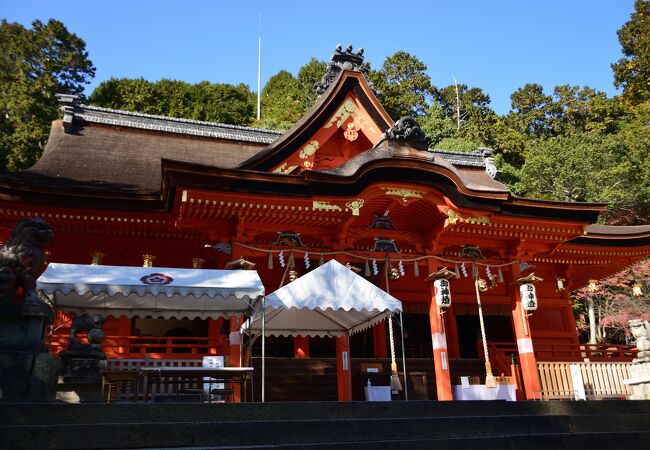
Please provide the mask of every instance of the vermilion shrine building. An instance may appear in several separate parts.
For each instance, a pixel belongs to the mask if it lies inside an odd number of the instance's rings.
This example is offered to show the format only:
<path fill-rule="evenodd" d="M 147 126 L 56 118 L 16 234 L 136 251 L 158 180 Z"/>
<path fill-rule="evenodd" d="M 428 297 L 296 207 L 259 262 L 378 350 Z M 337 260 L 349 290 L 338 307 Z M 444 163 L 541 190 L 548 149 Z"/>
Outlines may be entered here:
<path fill-rule="evenodd" d="M 32 168 L 0 177 L 0 224 L 5 239 L 18 217 L 42 217 L 54 227 L 55 237 L 49 248 L 49 262 L 90 264 L 92 259 L 106 265 L 141 266 L 146 254 L 156 267 L 225 269 L 227 263 L 241 259 L 254 263 L 268 293 L 331 258 L 356 267 L 362 275 L 385 289 L 384 270 L 390 270 L 390 294 L 403 302 L 407 369 L 426 381 L 419 398 L 449 400 L 459 376 L 485 376 L 474 277 L 484 278 L 489 288 L 480 294 L 493 374 L 518 377 L 522 398 L 533 398 L 540 389 L 539 361 L 582 360 L 569 291 L 629 265 L 650 254 L 650 227 L 616 227 L 593 225 L 607 205 L 534 200 L 515 196 L 499 180 L 488 149 L 467 153 L 429 149 L 420 131 L 405 120 L 396 129 L 360 68 L 361 56 L 337 50 L 324 79 L 317 102 L 293 128 L 283 134 L 266 130 L 147 115 L 82 105 L 73 97 L 61 96 L 63 119 L 54 122 L 44 155 Z M 206 354 L 225 355 L 227 364 L 239 365 L 240 347 L 236 337 L 241 319 L 157 319 L 154 314 L 144 318 L 109 317 L 104 326 L 108 337 L 103 348 L 109 358 L 199 358 Z M 268 341 L 267 399 L 350 399 L 350 394 L 336 389 L 335 351 L 347 345 L 343 339 L 277 337 Z M 378 364 L 386 380 L 389 348 L 385 323 L 352 337 L 353 400 L 360 399 L 358 386 L 366 381 L 360 366 Z M 451 281 L 452 305 L 443 315 L 435 305 L 433 287 L 425 275 L 445 267 L 461 275 Z M 512 281 L 533 272 L 544 280 L 536 284 L 540 307 L 531 315 L 524 313 L 518 288 Z M 70 316 L 59 310 L 51 338 L 53 353 L 65 346 Z M 282 267 L 280 252 L 286 265 L 293 258 L 295 267 Z M 514 354 L 517 365 L 513 374 L 510 354 Z"/>

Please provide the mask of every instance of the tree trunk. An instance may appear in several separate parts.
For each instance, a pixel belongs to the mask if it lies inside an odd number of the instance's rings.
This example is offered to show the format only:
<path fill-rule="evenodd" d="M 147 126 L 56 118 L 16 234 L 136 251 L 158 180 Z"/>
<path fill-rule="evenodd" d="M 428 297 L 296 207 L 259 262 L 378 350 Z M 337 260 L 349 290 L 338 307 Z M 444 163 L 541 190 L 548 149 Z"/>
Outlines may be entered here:
<path fill-rule="evenodd" d="M 595 311 L 593 298 L 589 297 L 588 300 L 588 314 L 590 333 L 590 337 L 589 344 L 597 344 L 597 328 L 595 316 Z"/>

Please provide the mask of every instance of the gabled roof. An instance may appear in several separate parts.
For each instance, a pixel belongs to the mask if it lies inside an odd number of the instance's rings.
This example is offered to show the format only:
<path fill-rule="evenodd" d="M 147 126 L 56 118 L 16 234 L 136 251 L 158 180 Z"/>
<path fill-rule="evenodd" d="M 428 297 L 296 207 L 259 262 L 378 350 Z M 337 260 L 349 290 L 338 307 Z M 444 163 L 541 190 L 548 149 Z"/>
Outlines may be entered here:
<path fill-rule="evenodd" d="M 385 130 L 391 126 L 393 121 L 375 96 L 364 75 L 360 72 L 343 70 L 320 97 L 308 112 L 289 130 L 265 149 L 244 162 L 240 167 L 247 170 L 268 171 L 285 160 L 302 146 L 307 143 L 312 136 L 327 123 L 351 92 L 362 105 L 380 131 Z"/>

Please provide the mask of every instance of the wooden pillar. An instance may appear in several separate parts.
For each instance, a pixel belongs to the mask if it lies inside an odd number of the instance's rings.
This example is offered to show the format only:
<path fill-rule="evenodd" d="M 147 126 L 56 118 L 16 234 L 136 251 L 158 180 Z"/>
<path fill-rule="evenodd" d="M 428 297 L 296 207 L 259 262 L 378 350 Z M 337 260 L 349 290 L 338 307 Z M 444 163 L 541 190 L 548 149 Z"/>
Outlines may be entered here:
<path fill-rule="evenodd" d="M 523 380 L 525 395 L 528 400 L 534 399 L 539 397 L 540 383 L 536 359 L 534 352 L 529 321 L 525 311 L 522 306 L 520 292 L 517 286 L 510 287 L 514 293 L 515 301 L 514 307 L 512 310 L 512 316 L 519 355 L 519 359 Z M 513 280 L 519 278 L 521 274 L 519 269 L 516 265 L 512 265 L 512 272 Z"/>
<path fill-rule="evenodd" d="M 294 351 L 294 357 L 299 359 L 304 358 L 309 358 L 309 337 L 303 336 L 295 336 L 293 341 Z"/>
<path fill-rule="evenodd" d="M 241 341 L 240 326 L 240 317 L 231 317 L 230 320 L 229 348 L 230 364 L 231 367 L 240 367 L 240 363 L 241 349 L 240 345 Z M 234 402 L 240 402 L 241 399 L 240 385 L 236 383 L 233 385 L 234 393 Z"/>
<path fill-rule="evenodd" d="M 445 322 L 445 328 L 448 347 L 448 357 L 451 359 L 460 359 L 459 340 L 458 331 L 457 326 L 456 315 L 453 304 L 451 306 L 447 311 L 444 316 Z M 453 284 L 453 281 L 449 282 Z"/>
<path fill-rule="evenodd" d="M 336 340 L 336 356 L 337 376 L 338 398 L 339 401 L 352 401 L 351 382 L 350 365 L 349 338 L 346 336 L 340 336 L 335 338 Z"/>
<path fill-rule="evenodd" d="M 430 295 L 430 303 L 429 314 L 432 337 L 432 342 L 434 365 L 436 381 L 437 399 L 440 401 L 446 401 L 453 400 L 449 367 L 447 344 L 444 323 L 435 300 L 435 293 L 433 283 L 429 283 Z M 429 272 L 434 272 L 436 268 L 434 261 L 428 260 L 428 266 Z M 453 282 L 451 285 L 452 298 L 453 300 Z"/>
<path fill-rule="evenodd" d="M 373 332 L 374 354 L 373 352 L 375 358 L 387 358 L 388 356 L 387 340 L 386 335 L 386 320 L 378 323 L 372 328 Z"/>

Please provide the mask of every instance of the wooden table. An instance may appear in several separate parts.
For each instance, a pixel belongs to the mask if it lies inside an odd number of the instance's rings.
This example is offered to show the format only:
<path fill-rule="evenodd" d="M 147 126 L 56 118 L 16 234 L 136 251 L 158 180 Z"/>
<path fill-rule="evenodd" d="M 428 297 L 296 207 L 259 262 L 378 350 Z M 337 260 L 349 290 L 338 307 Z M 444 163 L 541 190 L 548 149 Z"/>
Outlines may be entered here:
<path fill-rule="evenodd" d="M 133 402 L 136 402 L 138 394 L 138 390 L 140 378 L 140 372 L 137 370 L 107 370 L 99 372 L 102 375 L 101 400 L 110 403 L 111 397 L 111 387 L 119 383 L 130 383 L 130 395 Z"/>
<path fill-rule="evenodd" d="M 204 385 L 206 377 L 211 380 L 207 383 L 236 383 L 240 385 L 242 401 L 246 401 L 246 383 L 253 371 L 253 367 L 224 367 L 220 368 L 198 367 L 144 367 L 140 369 L 140 374 L 142 378 L 143 392 L 143 402 L 149 402 L 151 383 L 162 383 L 164 379 L 177 378 L 185 380 L 190 379 Z"/>

